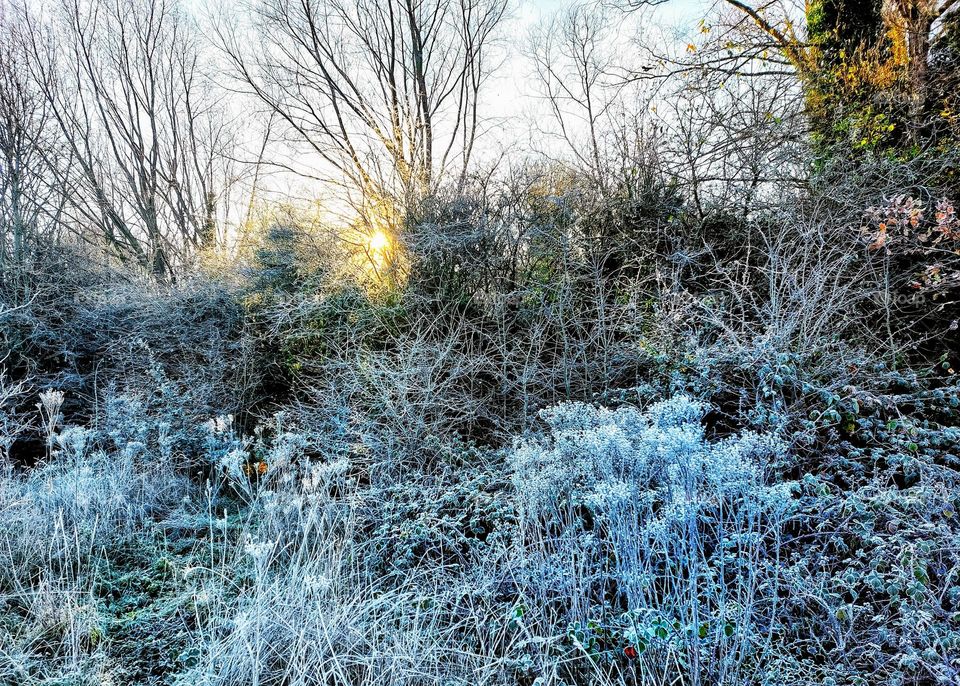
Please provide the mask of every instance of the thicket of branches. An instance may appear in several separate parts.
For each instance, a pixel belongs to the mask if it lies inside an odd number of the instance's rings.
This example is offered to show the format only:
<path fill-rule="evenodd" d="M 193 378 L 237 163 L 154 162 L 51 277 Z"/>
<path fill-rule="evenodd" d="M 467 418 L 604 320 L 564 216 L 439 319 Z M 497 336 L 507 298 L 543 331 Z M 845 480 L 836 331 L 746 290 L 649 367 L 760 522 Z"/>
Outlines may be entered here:
<path fill-rule="evenodd" d="M 651 23 L 653 2 L 573 3 L 549 14 L 523 38 L 508 33 L 516 8 L 505 0 L 257 0 L 204 13 L 172 0 L 71 0 L 48 5 L 0 0 L 0 684 L 770 684 L 955 683 L 960 676 L 958 353 L 960 221 L 956 211 L 958 11 L 953 2 L 753 4 L 724 0 L 678 42 Z M 493 145 L 506 123 L 489 115 L 509 65 L 525 65 L 534 115 L 522 143 Z"/>

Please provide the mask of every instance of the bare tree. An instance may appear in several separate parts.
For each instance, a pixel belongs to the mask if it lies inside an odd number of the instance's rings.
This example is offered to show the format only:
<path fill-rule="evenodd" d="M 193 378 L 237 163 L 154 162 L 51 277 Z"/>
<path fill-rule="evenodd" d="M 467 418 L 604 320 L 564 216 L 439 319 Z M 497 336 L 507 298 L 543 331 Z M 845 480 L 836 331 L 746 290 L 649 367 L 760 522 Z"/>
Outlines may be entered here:
<path fill-rule="evenodd" d="M 61 204 L 47 172 L 47 162 L 55 153 L 56 142 L 52 140 L 50 112 L 40 90 L 32 80 L 27 65 L 28 56 L 25 25 L 18 7 L 0 5 L 0 268 L 24 266 L 40 232 L 55 225 Z M 7 270 L 5 278 L 16 279 L 17 275 Z"/>
<path fill-rule="evenodd" d="M 218 26 L 219 39 L 245 90 L 252 94 L 286 126 L 289 141 L 307 148 L 316 164 L 307 173 L 342 185 L 365 207 L 374 206 L 379 213 L 392 211 L 381 205 L 406 206 L 432 192 L 444 179 L 465 177 L 479 131 L 479 94 L 491 66 L 490 48 L 496 29 L 505 16 L 506 0 L 259 0 L 253 4 L 245 25 L 237 16 L 226 17 Z"/>
<path fill-rule="evenodd" d="M 804 30 L 803 21 L 804 6 L 795 0 L 770 0 L 766 2 L 750 4 L 739 0 L 717 0 L 709 12 L 710 20 L 703 19 L 698 27 L 703 34 L 723 35 L 724 50 L 713 53 L 707 66 L 731 76 L 738 74 L 753 62 L 764 64 L 763 74 L 802 73 L 814 66 Z M 651 78 L 657 76 L 656 66 L 665 67 L 670 74 L 686 71 L 689 67 L 684 61 L 678 61 L 669 55 L 654 52 L 655 45 L 639 44 L 647 59 L 641 71 L 632 75 L 636 78 Z M 666 4 L 673 0 L 614 0 L 613 4 L 628 12 Z M 756 75 L 757 69 L 754 64 L 750 70 Z"/>
<path fill-rule="evenodd" d="M 532 31 L 528 53 L 534 67 L 540 98 L 550 114 L 549 123 L 537 125 L 542 134 L 561 139 L 580 167 L 602 188 L 607 175 L 609 138 L 618 128 L 617 118 L 624 115 L 624 97 L 627 83 L 616 75 L 617 70 L 630 69 L 621 57 L 616 56 L 617 47 L 624 44 L 617 36 L 612 16 L 601 8 L 585 4 L 574 4 L 556 13 Z"/>
<path fill-rule="evenodd" d="M 71 197 L 71 222 L 89 240 L 89 227 L 97 227 L 96 235 L 121 261 L 132 261 L 162 280 L 169 278 L 196 248 L 211 244 L 229 181 L 228 149 L 232 141 L 227 124 L 201 71 L 201 52 L 189 24 L 172 0 L 139 0 L 131 4 L 120 0 L 68 0 L 45 26 L 35 19 L 31 41 L 35 82 L 39 84 L 53 118 L 76 164 L 60 171 L 59 182 Z"/>
<path fill-rule="evenodd" d="M 845 46 L 829 59 L 855 60 L 874 51 L 889 52 L 887 61 L 894 66 L 903 68 L 906 76 L 905 88 L 913 134 L 922 129 L 928 106 L 930 49 L 944 25 L 944 19 L 959 6 L 957 0 L 874 0 L 870 3 L 836 2 L 831 11 L 835 21 L 817 29 L 831 42 Z M 804 16 L 812 23 L 814 14 L 822 11 L 822 3 L 806 3 L 803 9 L 785 0 L 757 3 L 750 3 L 739 0 L 720 0 L 738 13 L 755 35 L 752 41 L 730 41 L 728 52 L 713 65 L 729 72 L 751 60 L 760 57 L 769 64 L 793 71 L 803 80 L 811 83 L 823 68 L 824 52 L 820 36 L 812 35 L 805 25 Z M 660 4 L 670 0 L 627 0 L 621 5 L 629 9 Z M 872 38 L 866 26 L 858 26 L 857 17 L 865 13 L 877 16 Z M 867 69 L 876 69 L 878 65 L 865 65 Z"/>
<path fill-rule="evenodd" d="M 663 80 L 656 115 L 659 129 L 662 133 L 662 159 L 682 188 L 687 191 L 699 215 L 704 217 L 712 207 L 738 208 L 743 216 L 762 207 L 762 195 L 773 196 L 798 184 L 805 175 L 807 123 L 803 117 L 804 106 L 801 85 L 795 74 L 777 70 L 761 60 L 746 60 L 732 71 L 713 68 L 730 37 L 729 33 L 719 31 L 683 55 L 671 58 L 678 69 Z"/>

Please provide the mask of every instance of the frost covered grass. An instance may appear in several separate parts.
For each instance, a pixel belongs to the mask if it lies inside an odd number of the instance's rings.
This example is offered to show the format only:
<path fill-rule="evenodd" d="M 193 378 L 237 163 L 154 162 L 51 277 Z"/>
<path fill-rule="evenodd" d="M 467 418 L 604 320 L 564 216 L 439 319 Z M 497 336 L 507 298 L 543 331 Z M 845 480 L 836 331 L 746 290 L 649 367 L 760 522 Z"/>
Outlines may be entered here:
<path fill-rule="evenodd" d="M 250 437 L 239 436 L 228 417 L 213 418 L 202 430 L 209 481 L 204 491 L 164 467 L 164 426 L 120 426 L 108 421 L 99 429 L 59 426 L 56 400 L 42 404 L 52 452 L 49 462 L 23 475 L 7 468 L 2 485 L 4 606 L 9 617 L 3 675 L 27 683 L 64 675 L 92 683 L 124 674 L 121 623 L 104 583 L 121 550 L 151 537 L 171 536 L 178 523 L 192 518 L 197 531 L 187 548 L 155 547 L 156 560 L 133 562 L 168 571 L 181 597 L 179 632 L 187 636 L 169 669 L 152 678 L 190 684 L 387 683 L 512 683 L 538 674 L 542 684 L 580 679 L 600 669 L 613 684 L 630 670 L 654 676 L 660 664 L 718 675 L 744 665 L 745 650 L 723 634 L 735 625 L 739 636 L 768 620 L 769 600 L 756 588 L 770 579 L 737 566 L 737 556 L 759 556 L 774 541 L 790 500 L 789 487 L 764 487 L 764 459 L 781 448 L 773 440 L 752 434 L 712 444 L 704 438 L 701 406 L 681 396 L 643 412 L 629 408 L 612 411 L 579 404 L 561 405 L 544 413 L 544 436 L 518 442 L 508 454 L 444 448 L 436 460 L 458 462 L 459 476 L 411 473 L 402 487 L 371 484 L 362 451 L 326 455 L 316 437 L 276 419 Z M 669 642 L 648 624 L 669 617 Z M 722 551 L 727 567 L 718 569 L 708 547 Z M 115 419 L 130 401 L 112 399 Z"/>
<path fill-rule="evenodd" d="M 50 451 L 49 460 L 26 473 L 18 472 L 5 460 L 0 480 L 0 613 L 4 621 L 0 623 L 0 678 L 11 684 L 45 683 L 58 678 L 74 679 L 76 683 L 102 683 L 110 674 L 105 645 L 111 618 L 106 610 L 103 585 L 114 563 L 114 552 L 150 538 L 153 523 L 182 507 L 192 488 L 188 481 L 164 468 L 163 464 L 144 453 L 144 446 L 130 443 L 122 450 L 109 452 L 96 445 L 94 431 L 78 427 L 58 427 L 57 399 L 46 393 L 42 404 Z"/>
<path fill-rule="evenodd" d="M 790 475 L 797 461 L 782 434 L 711 429 L 708 404 L 683 394 L 641 406 L 562 403 L 541 411 L 535 427 L 500 450 L 432 437 L 420 444 L 422 461 L 394 462 L 385 475 L 371 453 L 366 432 L 301 422 L 311 414 L 283 410 L 244 433 L 235 418 L 220 414 L 187 427 L 134 396 L 110 393 L 89 427 L 64 426 L 62 408 L 69 398 L 45 392 L 32 418 L 6 413 L 3 426 L 16 434 L 15 419 L 41 428 L 48 454 L 27 470 L 4 461 L 0 492 L 0 684 L 156 684 L 216 686 L 310 684 L 537 684 L 690 684 L 855 683 L 868 668 L 905 684 L 951 683 L 957 674 L 957 592 L 955 431 L 948 428 L 887 426 L 870 455 L 888 466 L 856 476 L 864 456 L 848 450 L 845 490 L 816 474 Z M 913 475 L 907 484 L 888 476 L 900 468 Z"/>

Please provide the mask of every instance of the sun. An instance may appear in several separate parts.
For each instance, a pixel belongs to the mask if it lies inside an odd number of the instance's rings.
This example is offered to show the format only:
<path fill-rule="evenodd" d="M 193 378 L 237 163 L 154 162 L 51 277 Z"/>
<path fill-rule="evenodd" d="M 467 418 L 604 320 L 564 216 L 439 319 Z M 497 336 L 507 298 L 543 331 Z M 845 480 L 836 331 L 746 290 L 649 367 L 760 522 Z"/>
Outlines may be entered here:
<path fill-rule="evenodd" d="M 367 246 L 370 252 L 380 254 L 386 252 L 390 245 L 390 240 L 386 233 L 380 230 L 378 230 L 370 235 L 367 242 Z"/>
<path fill-rule="evenodd" d="M 350 261 L 356 276 L 370 294 L 391 292 L 405 281 L 404 261 L 404 248 L 396 232 L 388 221 L 372 221 L 369 217 L 361 217 L 345 230 L 345 244 L 349 247 Z"/>

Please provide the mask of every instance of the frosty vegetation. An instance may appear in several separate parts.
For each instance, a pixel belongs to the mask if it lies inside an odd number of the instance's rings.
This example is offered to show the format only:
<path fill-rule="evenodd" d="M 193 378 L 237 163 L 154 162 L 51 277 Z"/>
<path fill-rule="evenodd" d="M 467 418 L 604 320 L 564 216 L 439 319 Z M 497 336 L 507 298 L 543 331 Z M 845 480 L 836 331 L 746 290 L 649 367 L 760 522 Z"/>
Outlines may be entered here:
<path fill-rule="evenodd" d="M 256 0 L 200 6 L 171 0 L 0 0 L 0 686 L 939 686 L 960 684 L 960 165 L 960 5 L 952 1 L 717 3 L 676 37 L 657 28 L 658 2 L 553 3 L 520 33 L 510 27 L 531 13 L 507 0 Z M 531 103 L 532 116 L 495 117 L 515 100 Z"/>

